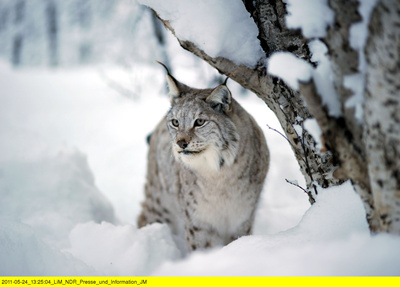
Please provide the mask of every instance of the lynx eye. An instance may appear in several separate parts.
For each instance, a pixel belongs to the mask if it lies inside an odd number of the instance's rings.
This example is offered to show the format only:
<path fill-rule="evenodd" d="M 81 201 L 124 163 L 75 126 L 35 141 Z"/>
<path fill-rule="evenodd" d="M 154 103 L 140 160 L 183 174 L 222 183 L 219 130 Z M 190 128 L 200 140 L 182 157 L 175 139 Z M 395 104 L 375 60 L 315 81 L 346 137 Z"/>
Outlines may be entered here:
<path fill-rule="evenodd" d="M 172 118 L 171 123 L 174 127 L 178 127 L 179 125 L 179 121 L 177 119 L 173 119 Z"/>
<path fill-rule="evenodd" d="M 196 119 L 194 125 L 195 127 L 199 127 L 204 125 L 206 121 L 203 119 Z"/>

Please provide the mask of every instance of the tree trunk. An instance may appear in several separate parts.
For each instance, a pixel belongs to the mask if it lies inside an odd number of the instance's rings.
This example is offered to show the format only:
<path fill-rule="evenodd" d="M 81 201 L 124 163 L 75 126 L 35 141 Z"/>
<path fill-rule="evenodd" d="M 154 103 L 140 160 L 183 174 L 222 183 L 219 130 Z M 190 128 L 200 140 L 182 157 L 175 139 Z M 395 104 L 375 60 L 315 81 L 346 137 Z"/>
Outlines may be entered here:
<path fill-rule="evenodd" d="M 323 40 L 327 46 L 334 75 L 334 88 L 340 99 L 343 116 L 337 117 L 331 116 L 318 93 L 313 80 L 300 84 L 299 92 L 293 90 L 282 81 L 267 74 L 265 64 L 261 64 L 254 69 L 237 65 L 228 59 L 220 57 L 213 58 L 190 42 L 179 39 L 181 46 L 204 60 L 221 72 L 258 95 L 276 115 L 293 149 L 307 183 L 307 190 L 311 204 L 315 201 L 318 189 L 317 185 L 325 188 L 337 185 L 350 179 L 363 200 L 371 231 L 383 231 L 400 234 L 400 115 L 399 94 L 400 90 L 399 35 L 400 28 L 399 1 L 383 0 L 377 4 L 372 17 L 368 42 L 366 48 L 367 73 L 359 71 L 360 65 L 358 52 L 352 48 L 349 39 L 350 27 L 361 20 L 358 10 L 358 1 L 340 0 L 332 0 L 328 2 L 335 15 L 334 24 L 328 28 L 327 35 Z M 282 0 L 271 1 L 265 0 L 243 0 L 244 5 L 259 29 L 259 39 L 266 56 L 278 51 L 290 52 L 303 59 L 310 62 L 310 54 L 307 43 L 298 30 L 289 30 L 285 24 L 286 6 Z M 355 107 L 349 107 L 347 101 L 354 95 L 344 84 L 346 77 L 355 74 L 366 78 L 364 120 L 360 120 Z M 302 134 L 297 134 L 293 125 L 303 126 L 304 121 L 310 118 L 316 118 L 322 132 L 323 149 L 319 151 L 312 136 L 303 128 Z M 174 29 L 167 20 L 160 19 L 174 35 Z"/>
<path fill-rule="evenodd" d="M 24 38 L 24 34 L 20 31 L 22 26 L 25 19 L 25 13 L 26 5 L 25 0 L 20 0 L 14 3 L 14 17 L 13 21 L 15 28 L 16 31 L 18 31 L 14 36 L 12 47 L 12 52 L 11 59 L 14 66 L 18 66 L 22 64 L 23 58 Z"/>
<path fill-rule="evenodd" d="M 48 1 L 46 7 L 46 19 L 48 40 L 49 56 L 49 64 L 52 66 L 57 66 L 58 64 L 58 36 L 59 38 L 58 32 L 59 28 L 58 27 L 58 12 L 56 4 L 56 2 L 52 1 Z"/>
<path fill-rule="evenodd" d="M 369 25 L 369 36 L 366 47 L 366 59 L 367 65 L 365 95 L 365 104 L 364 117 L 365 125 L 363 137 L 366 153 L 366 159 L 371 186 L 372 196 L 376 213 L 380 223 L 373 231 L 388 232 L 400 234 L 400 1 L 382 0 L 376 6 Z"/>

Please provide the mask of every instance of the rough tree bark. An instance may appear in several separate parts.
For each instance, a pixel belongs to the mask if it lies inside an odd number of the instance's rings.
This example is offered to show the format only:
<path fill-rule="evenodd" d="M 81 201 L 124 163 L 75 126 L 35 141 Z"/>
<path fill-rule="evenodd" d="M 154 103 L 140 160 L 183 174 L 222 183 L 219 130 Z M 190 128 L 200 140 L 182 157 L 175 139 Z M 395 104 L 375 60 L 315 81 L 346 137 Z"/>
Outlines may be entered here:
<path fill-rule="evenodd" d="M 371 185 L 372 199 L 379 221 L 376 231 L 396 233 L 400 235 L 400 0 L 383 0 L 378 3 L 372 16 L 369 27 L 370 34 L 365 51 L 367 64 L 364 117 L 365 125 L 363 132 L 363 138 L 368 166 L 368 172 Z"/>
<path fill-rule="evenodd" d="M 335 23 L 327 30 L 327 36 L 321 40 L 326 43 L 335 77 L 334 86 L 342 104 L 343 116 L 339 118 L 330 116 L 328 110 L 323 104 L 313 82 L 301 83 L 299 92 L 293 90 L 282 81 L 267 74 L 264 61 L 254 69 L 237 65 L 225 57 L 212 58 L 192 43 L 178 38 L 181 46 L 204 60 L 221 72 L 258 95 L 276 115 L 293 149 L 307 183 L 307 191 L 311 203 L 315 202 L 318 185 L 324 188 L 337 185 L 350 179 L 364 202 L 368 222 L 373 233 L 382 231 L 400 234 L 400 101 L 399 97 L 400 87 L 400 33 L 399 0 L 381 0 L 375 7 L 369 28 L 369 37 L 366 49 L 367 68 L 366 79 L 364 121 L 357 119 L 354 109 L 346 107 L 346 102 L 353 94 L 344 85 L 344 77 L 358 72 L 358 52 L 352 49 L 349 40 L 350 26 L 362 19 L 357 10 L 359 1 L 351 0 L 332 0 L 328 2 L 335 15 Z M 298 57 L 310 62 L 310 52 L 306 41 L 298 30 L 289 30 L 285 23 L 286 7 L 282 0 L 243 0 L 244 5 L 259 29 L 259 40 L 267 58 L 276 51 L 284 51 L 293 53 Z M 322 130 L 323 150 L 318 150 L 314 140 L 303 128 L 303 134 L 297 135 L 293 125 L 302 125 L 307 118 L 315 118 Z M 167 20 L 160 19 L 174 35 L 174 29 Z"/>

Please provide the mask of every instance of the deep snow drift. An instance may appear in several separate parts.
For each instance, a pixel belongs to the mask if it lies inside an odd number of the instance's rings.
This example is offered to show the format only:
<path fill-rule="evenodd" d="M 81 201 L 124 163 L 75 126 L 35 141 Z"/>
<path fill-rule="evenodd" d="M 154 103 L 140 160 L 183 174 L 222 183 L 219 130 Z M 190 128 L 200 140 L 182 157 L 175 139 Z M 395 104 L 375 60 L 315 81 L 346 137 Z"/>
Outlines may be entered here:
<path fill-rule="evenodd" d="M 96 69 L 61 71 L 15 71 L 1 63 L 0 70 L 1 83 L 0 142 L 0 275 L 7 275 L 398 275 L 400 239 L 385 235 L 370 237 L 361 203 L 349 183 L 335 190 L 320 191 L 318 202 L 303 215 L 308 207 L 307 196 L 299 189 L 286 183 L 284 179 L 303 181 L 289 146 L 281 136 L 266 128 L 266 124 L 278 128 L 278 123 L 262 102 L 251 95 L 240 97 L 240 88 L 231 81 L 229 85 L 234 95 L 255 117 L 264 130 L 272 155 L 271 167 L 256 216 L 255 235 L 242 238 L 225 247 L 205 252 L 199 251 L 183 260 L 166 225 L 154 224 L 138 231 L 135 222 L 143 195 L 147 147 L 144 139 L 168 109 L 168 99 L 164 95 L 163 70 L 156 66 L 143 67 L 157 84 L 146 86 L 147 78 L 143 76 L 142 86 L 143 96 L 137 101 L 130 100 L 109 88 Z M 121 71 L 111 69 L 108 74 L 122 76 Z M 180 80 L 196 85 L 189 76 Z M 187 70 L 177 71 L 178 76 L 189 75 Z"/>

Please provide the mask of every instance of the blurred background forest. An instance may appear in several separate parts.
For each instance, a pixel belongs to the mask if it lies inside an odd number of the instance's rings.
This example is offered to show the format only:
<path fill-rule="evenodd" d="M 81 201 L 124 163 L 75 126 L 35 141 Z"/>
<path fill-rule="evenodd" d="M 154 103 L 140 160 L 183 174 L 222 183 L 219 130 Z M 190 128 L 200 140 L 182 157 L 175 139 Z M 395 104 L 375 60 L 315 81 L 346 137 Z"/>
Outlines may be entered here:
<path fill-rule="evenodd" d="M 134 0 L 89 0 L 85 1 L 75 0 L 0 0 L 0 57 L 11 63 L 15 68 L 28 67 L 46 67 L 59 68 L 106 64 L 120 67 L 131 73 L 137 65 L 154 64 L 154 60 L 159 60 L 169 66 L 171 71 L 176 61 L 197 70 L 202 84 L 214 84 L 222 79 L 205 63 L 188 52 L 181 49 L 176 40 L 164 27 L 149 8 L 139 4 Z"/>
<path fill-rule="evenodd" d="M 85 1 L 71 0 L 0 0 L 0 56 L 7 59 L 15 66 L 45 66 L 60 67 L 109 62 L 122 64 L 138 61 L 147 61 L 157 58 L 165 59 L 165 35 L 150 10 L 130 0 L 91 0 Z"/>

